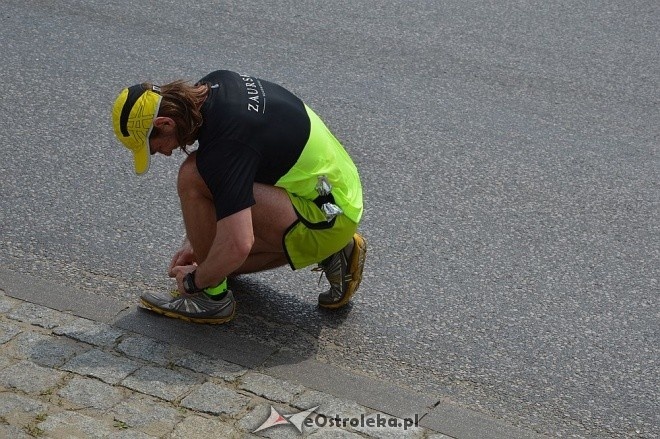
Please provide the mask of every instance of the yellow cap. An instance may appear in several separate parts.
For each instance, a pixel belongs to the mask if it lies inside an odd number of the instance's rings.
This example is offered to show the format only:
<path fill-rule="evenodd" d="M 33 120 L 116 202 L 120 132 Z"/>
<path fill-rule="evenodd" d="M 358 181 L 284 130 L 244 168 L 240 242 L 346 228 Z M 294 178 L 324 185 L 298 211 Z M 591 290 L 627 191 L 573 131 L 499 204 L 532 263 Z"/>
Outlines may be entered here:
<path fill-rule="evenodd" d="M 136 174 L 142 174 L 148 171 L 150 160 L 149 136 L 153 128 L 153 121 L 157 116 L 162 97 L 159 93 L 160 89 L 156 86 L 146 90 L 140 83 L 122 90 L 114 103 L 112 114 L 112 119 L 115 135 L 123 144 L 127 148 L 133 152 L 135 169 Z"/>

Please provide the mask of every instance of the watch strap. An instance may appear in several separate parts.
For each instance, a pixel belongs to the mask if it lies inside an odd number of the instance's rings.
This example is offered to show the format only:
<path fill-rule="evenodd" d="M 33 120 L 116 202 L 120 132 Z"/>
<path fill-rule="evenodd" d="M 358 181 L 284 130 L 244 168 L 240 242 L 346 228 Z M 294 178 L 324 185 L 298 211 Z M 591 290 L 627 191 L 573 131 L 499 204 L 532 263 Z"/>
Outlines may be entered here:
<path fill-rule="evenodd" d="M 204 290 L 199 288 L 198 288 L 195 283 L 195 271 L 192 271 L 184 276 L 183 281 L 183 286 L 186 293 L 191 294 L 192 294 L 198 293 Z"/>

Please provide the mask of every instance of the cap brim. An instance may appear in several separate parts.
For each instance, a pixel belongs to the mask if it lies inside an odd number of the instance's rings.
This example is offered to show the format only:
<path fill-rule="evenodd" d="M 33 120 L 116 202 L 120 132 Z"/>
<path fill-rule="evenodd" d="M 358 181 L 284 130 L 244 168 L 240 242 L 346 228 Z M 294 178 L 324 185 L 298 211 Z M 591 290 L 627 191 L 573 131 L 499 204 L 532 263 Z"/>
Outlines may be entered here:
<path fill-rule="evenodd" d="M 148 146 L 144 146 L 138 150 L 133 152 L 134 161 L 134 165 L 135 171 L 137 175 L 141 175 L 147 172 L 149 168 L 150 164 L 150 152 Z"/>

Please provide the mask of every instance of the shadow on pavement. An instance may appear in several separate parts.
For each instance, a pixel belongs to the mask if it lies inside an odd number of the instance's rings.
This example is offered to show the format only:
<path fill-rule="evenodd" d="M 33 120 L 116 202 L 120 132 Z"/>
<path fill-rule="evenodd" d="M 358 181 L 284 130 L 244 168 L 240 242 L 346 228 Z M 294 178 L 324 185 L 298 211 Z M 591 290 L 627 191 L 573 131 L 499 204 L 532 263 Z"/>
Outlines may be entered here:
<path fill-rule="evenodd" d="M 237 310 L 235 318 L 230 322 L 220 325 L 212 325 L 191 323 L 162 316 L 137 307 L 132 307 L 120 315 L 111 325 L 156 339 L 250 368 L 255 368 L 264 364 L 267 359 L 277 353 L 283 352 L 287 354 L 277 358 L 286 358 L 293 363 L 315 358 L 319 345 L 319 337 L 324 327 L 333 328 L 340 326 L 350 313 L 350 305 L 340 310 L 332 311 L 319 308 L 313 301 L 305 301 L 298 297 L 275 290 L 246 276 L 242 276 L 231 280 L 229 285 L 233 292 L 237 301 Z"/>

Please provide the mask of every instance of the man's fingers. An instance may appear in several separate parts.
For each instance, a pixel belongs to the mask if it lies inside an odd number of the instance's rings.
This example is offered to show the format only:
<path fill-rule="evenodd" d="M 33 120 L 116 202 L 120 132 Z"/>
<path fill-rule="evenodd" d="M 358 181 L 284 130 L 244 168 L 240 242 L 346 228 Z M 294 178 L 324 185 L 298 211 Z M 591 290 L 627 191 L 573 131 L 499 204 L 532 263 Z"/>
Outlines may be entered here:
<path fill-rule="evenodd" d="M 178 267 L 193 265 L 196 265 L 193 252 L 187 249 L 182 249 L 177 251 L 173 257 L 168 268 L 168 273 L 169 277 L 176 277 L 177 270 L 174 270 Z"/>

